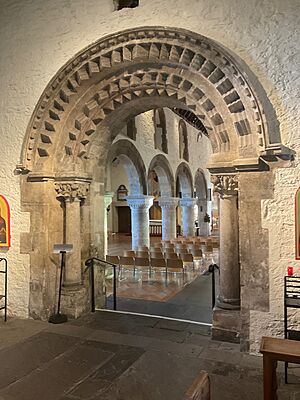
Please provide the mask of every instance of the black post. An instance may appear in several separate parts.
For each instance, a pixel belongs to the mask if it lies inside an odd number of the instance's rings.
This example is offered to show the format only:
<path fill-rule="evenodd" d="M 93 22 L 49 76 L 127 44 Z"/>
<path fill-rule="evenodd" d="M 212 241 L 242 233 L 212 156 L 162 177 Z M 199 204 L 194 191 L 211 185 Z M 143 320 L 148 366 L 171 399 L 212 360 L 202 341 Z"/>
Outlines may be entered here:
<path fill-rule="evenodd" d="M 65 265 L 65 259 L 66 251 L 60 251 L 61 255 L 61 265 L 60 274 L 59 289 L 58 302 L 57 313 L 50 316 L 49 321 L 51 323 L 58 324 L 62 323 L 67 322 L 68 319 L 66 315 L 64 314 L 60 314 L 61 293 L 62 288 L 62 284 L 63 272 Z"/>
<path fill-rule="evenodd" d="M 117 300 L 116 286 L 117 282 L 116 275 L 116 265 L 113 265 L 113 309 L 115 310 L 117 309 L 116 298 Z"/>
<path fill-rule="evenodd" d="M 7 261 L 8 260 L 4 259 L 5 263 L 5 290 L 4 307 L 5 307 L 4 312 L 5 313 L 4 316 L 4 320 L 6 323 L 7 319 L 7 282 L 8 284 L 7 275 Z"/>
<path fill-rule="evenodd" d="M 284 280 L 284 338 L 287 339 L 288 339 L 287 324 L 287 317 L 288 319 L 287 312 L 286 301 L 287 283 L 287 278 L 285 275 Z M 289 383 L 288 382 L 288 364 L 286 361 L 284 364 L 285 380 L 285 384 Z"/>
<path fill-rule="evenodd" d="M 94 261 L 92 258 L 91 265 L 91 304 L 92 312 L 95 312 L 95 290 L 94 273 Z"/>
<path fill-rule="evenodd" d="M 213 265 L 212 272 L 212 308 L 216 307 L 215 306 L 215 265 Z"/>

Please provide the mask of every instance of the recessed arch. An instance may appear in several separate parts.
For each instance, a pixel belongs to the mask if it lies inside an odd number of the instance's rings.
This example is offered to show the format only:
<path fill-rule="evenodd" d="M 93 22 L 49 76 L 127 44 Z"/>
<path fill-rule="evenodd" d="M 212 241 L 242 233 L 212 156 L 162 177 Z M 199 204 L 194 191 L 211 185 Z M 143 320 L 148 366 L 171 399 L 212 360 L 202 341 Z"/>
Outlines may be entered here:
<path fill-rule="evenodd" d="M 199 168 L 198 168 L 195 175 L 194 184 L 195 188 L 196 196 L 199 200 L 207 200 L 208 194 L 207 185 L 205 175 L 203 170 Z"/>
<path fill-rule="evenodd" d="M 176 196 L 178 196 L 180 192 L 182 197 L 193 197 L 193 180 L 191 172 L 189 167 L 187 163 L 183 162 L 177 167 L 177 168 L 175 176 L 176 184 Z"/>
<path fill-rule="evenodd" d="M 161 196 L 166 197 L 173 197 L 175 190 L 175 183 L 174 178 L 169 161 L 167 159 L 164 155 L 158 154 L 152 160 L 149 166 L 148 171 L 148 182 L 152 171 L 155 171 L 156 175 L 157 175 L 158 179 L 159 188 Z M 149 182 L 148 185 L 149 188 Z"/>
<path fill-rule="evenodd" d="M 146 175 L 146 169 L 144 163 L 140 154 L 134 145 L 128 140 L 123 139 L 115 142 L 111 147 L 108 156 L 106 165 L 108 169 L 109 165 L 113 160 L 118 159 L 122 164 L 126 172 L 128 178 L 130 193 L 132 195 L 147 194 Z"/>
<path fill-rule="evenodd" d="M 149 104 L 157 102 L 156 98 L 173 100 L 174 106 L 193 110 L 207 128 L 213 148 L 215 161 L 234 162 L 234 159 L 258 157 L 279 141 L 278 137 L 270 137 L 262 106 L 248 75 L 241 69 L 241 62 L 220 45 L 209 39 L 197 34 L 177 28 L 145 27 L 121 32 L 103 38 L 82 51 L 66 64 L 50 82 L 40 99 L 28 127 L 22 154 L 22 166 L 24 170 L 44 170 L 57 172 L 62 161 L 78 164 L 86 169 L 91 153 L 90 147 L 97 141 L 97 136 L 108 127 L 108 118 L 120 108 L 130 113 L 130 103 L 134 100 L 146 99 Z"/>
<path fill-rule="evenodd" d="M 184 120 L 182 118 L 179 122 L 178 126 L 179 142 L 179 158 L 183 159 L 188 162 L 189 162 L 189 157 L 188 138 L 188 134 L 186 124 Z"/>
<path fill-rule="evenodd" d="M 154 146 L 157 150 L 158 149 L 167 154 L 168 152 L 167 130 L 166 125 L 166 120 L 164 110 L 161 108 L 157 108 L 159 109 L 154 109 L 154 113 L 153 117 L 154 123 Z"/>

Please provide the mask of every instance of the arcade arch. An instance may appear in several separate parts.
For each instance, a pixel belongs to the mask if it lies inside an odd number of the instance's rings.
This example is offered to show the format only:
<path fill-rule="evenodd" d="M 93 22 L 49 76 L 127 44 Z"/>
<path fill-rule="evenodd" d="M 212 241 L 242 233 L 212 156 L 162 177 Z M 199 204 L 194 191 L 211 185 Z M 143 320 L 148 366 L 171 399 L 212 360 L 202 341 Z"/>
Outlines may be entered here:
<path fill-rule="evenodd" d="M 57 73 L 46 88 L 39 101 L 28 126 L 19 169 L 25 175 L 22 179 L 22 202 L 25 209 L 31 213 L 31 224 L 29 236 L 36 239 L 35 244 L 45 256 L 42 263 L 35 252 L 30 253 L 31 272 L 32 280 L 37 283 L 32 285 L 30 296 L 30 315 L 44 317 L 52 305 L 53 293 L 55 289 L 49 244 L 65 238 L 65 230 L 71 232 L 67 239 L 78 245 L 75 254 L 78 260 L 68 258 L 67 269 L 76 272 L 76 296 L 66 293 L 64 307 L 69 314 L 77 316 L 88 307 L 86 281 L 82 275 L 82 261 L 91 254 L 91 243 L 96 246 L 99 254 L 103 254 L 104 241 L 100 231 L 96 234 L 93 222 L 98 212 L 97 202 L 104 202 L 105 192 L 105 162 L 112 142 L 120 128 L 136 115 L 147 110 L 165 107 L 192 110 L 206 127 L 214 151 L 209 168 L 214 174 L 215 188 L 220 194 L 226 221 L 231 223 L 231 231 L 225 235 L 221 228 L 221 251 L 226 248 L 228 241 L 234 241 L 233 254 L 224 253 L 221 263 L 222 273 L 220 301 L 219 305 L 224 308 L 239 309 L 239 266 L 237 193 L 239 189 L 238 171 L 260 171 L 264 155 L 277 151 L 280 140 L 277 129 L 269 132 L 266 118 L 272 109 L 262 92 L 256 80 L 246 73 L 248 69 L 237 57 L 212 40 L 182 29 L 157 27 L 140 27 L 105 37 L 80 52 Z M 191 224 L 191 210 L 195 204 L 193 196 L 193 179 L 187 165 L 183 163 L 176 173 L 177 192 L 182 191 L 181 207 L 189 228 L 184 234 L 190 234 Z M 132 198 L 132 209 L 138 210 L 137 217 L 151 205 L 152 198 L 145 196 L 143 204 Z M 49 207 L 55 215 L 55 223 L 46 235 L 40 235 L 40 219 L 42 214 L 45 225 L 50 227 Z M 133 171 L 127 155 L 120 155 L 129 172 Z M 65 205 L 64 212 L 56 201 L 54 187 L 58 198 Z M 226 328 L 226 322 L 218 321 L 218 331 Z M 143 194 L 147 187 L 144 181 Z M 79 224 L 82 219 L 89 222 Z M 239 318 L 238 312 L 233 318 Z M 45 280 L 52 282 L 45 285 Z"/>

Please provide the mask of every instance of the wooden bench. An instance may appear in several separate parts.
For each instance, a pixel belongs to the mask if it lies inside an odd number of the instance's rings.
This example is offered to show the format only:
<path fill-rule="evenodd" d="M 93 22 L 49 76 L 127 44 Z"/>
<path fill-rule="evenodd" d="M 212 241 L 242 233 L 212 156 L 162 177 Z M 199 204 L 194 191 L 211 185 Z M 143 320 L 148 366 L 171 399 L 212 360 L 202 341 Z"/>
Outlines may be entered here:
<path fill-rule="evenodd" d="M 205 371 L 201 371 L 199 375 L 196 378 L 193 383 L 188 390 L 185 395 L 184 400 L 210 400 L 210 382 L 208 374 Z"/>
<path fill-rule="evenodd" d="M 300 363 L 300 346 L 299 341 L 269 337 L 263 337 L 261 344 L 260 351 L 263 355 L 263 369 L 264 391 L 264 400 L 277 400 L 277 378 L 276 376 L 277 362 L 280 361 L 295 363 Z"/>

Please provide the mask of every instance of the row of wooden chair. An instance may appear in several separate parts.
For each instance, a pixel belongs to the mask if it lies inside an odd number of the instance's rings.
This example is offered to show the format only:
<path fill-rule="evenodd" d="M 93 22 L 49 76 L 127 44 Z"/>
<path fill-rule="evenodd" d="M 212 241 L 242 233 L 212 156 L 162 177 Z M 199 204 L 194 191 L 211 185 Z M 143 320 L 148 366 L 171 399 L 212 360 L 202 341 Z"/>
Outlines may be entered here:
<path fill-rule="evenodd" d="M 173 259 L 182 258 L 190 259 L 191 257 L 196 258 L 202 258 L 203 254 L 202 250 L 198 248 L 180 249 L 175 251 L 174 249 L 164 249 L 156 248 L 149 251 L 145 251 L 123 250 L 123 256 L 147 258 L 166 258 Z"/>
<path fill-rule="evenodd" d="M 105 257 L 107 261 L 114 264 L 118 266 L 120 274 L 121 274 L 123 268 L 129 268 L 133 270 L 133 274 L 135 277 L 136 270 L 142 269 L 147 269 L 150 277 L 151 277 L 152 271 L 158 270 L 165 273 L 165 277 L 167 278 L 168 272 L 180 272 L 185 275 L 185 266 L 190 263 L 193 263 L 193 257 L 191 254 L 187 254 L 185 258 L 179 258 L 175 259 L 169 258 L 138 257 L 128 256 L 115 256 L 109 255 Z"/>

